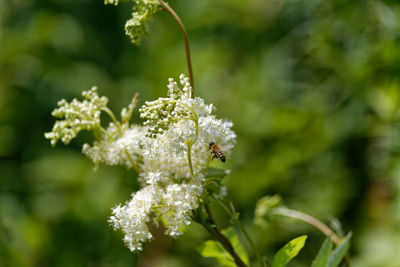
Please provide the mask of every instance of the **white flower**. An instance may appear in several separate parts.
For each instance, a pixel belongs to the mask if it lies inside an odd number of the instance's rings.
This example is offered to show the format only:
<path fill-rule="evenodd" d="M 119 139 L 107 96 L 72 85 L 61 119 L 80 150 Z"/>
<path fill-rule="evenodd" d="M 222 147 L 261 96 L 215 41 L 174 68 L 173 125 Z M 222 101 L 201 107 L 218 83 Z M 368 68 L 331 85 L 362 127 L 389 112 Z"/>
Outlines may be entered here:
<path fill-rule="evenodd" d="M 165 175 L 175 179 L 190 178 L 191 174 L 188 164 L 186 140 L 192 140 L 195 136 L 195 129 L 193 121 L 184 120 L 170 126 L 170 128 L 161 134 L 158 134 L 156 138 L 151 138 L 147 137 L 142 139 L 143 149 L 143 163 L 142 168 L 144 173 L 158 171 L 162 171 Z M 193 145 L 191 149 L 192 157 L 192 163 L 195 174 L 204 172 L 210 159 L 210 153 L 208 150 L 208 142 L 216 142 L 228 155 L 235 142 L 236 135 L 231 129 L 232 123 L 216 119 L 213 115 L 209 116 L 199 118 L 199 134 L 197 140 Z"/>
<path fill-rule="evenodd" d="M 162 217 L 166 223 L 166 233 L 173 237 L 180 236 L 189 224 L 190 226 L 192 211 L 198 207 L 198 200 L 202 192 L 202 186 L 193 184 L 172 184 L 167 186 L 165 190 L 154 184 L 145 187 L 132 195 L 132 199 L 123 206 L 118 205 L 112 210 L 113 216 L 110 217 L 109 221 L 115 229 L 120 229 L 125 233 L 124 241 L 131 251 L 138 251 L 142 250 L 142 243 L 149 240 L 153 237 L 148 228 L 148 224 L 151 218 L 150 216 L 152 211 L 157 211 L 159 217 Z M 153 178 L 158 177 L 160 173 L 152 173 Z"/>
<path fill-rule="evenodd" d="M 199 205 L 199 198 L 201 195 L 203 190 L 201 184 L 172 184 L 167 186 L 166 190 L 162 197 L 162 205 L 159 209 L 160 215 L 166 222 L 166 233 L 173 237 L 176 237 L 183 234 L 184 231 L 191 222 L 191 217 L 192 213 Z"/>
<path fill-rule="evenodd" d="M 121 228 L 125 234 L 124 241 L 125 243 L 131 251 L 138 251 L 142 250 L 142 243 L 151 239 L 152 235 L 149 230 L 147 224 L 150 220 L 150 214 L 153 206 L 158 205 L 160 193 L 157 186 L 149 185 L 132 195 L 132 199 L 123 206 L 119 205 L 112 210 L 113 216 L 110 217 L 109 221 L 115 229 Z"/>
<path fill-rule="evenodd" d="M 165 177 L 163 177 L 163 175 L 159 172 L 149 172 L 145 178 L 146 183 L 150 185 L 154 185 L 160 182 L 160 181 L 164 181 L 169 178 Z"/>
<path fill-rule="evenodd" d="M 132 167 L 131 159 L 134 162 L 139 162 L 141 159 L 141 153 L 140 142 L 146 132 L 145 128 L 137 125 L 133 125 L 128 129 L 126 125 L 118 129 L 112 122 L 107 129 L 109 136 L 99 141 L 94 141 L 92 147 L 88 144 L 84 144 L 82 151 L 89 158 L 97 165 L 102 162 L 108 165 L 124 165 L 129 168 Z"/>

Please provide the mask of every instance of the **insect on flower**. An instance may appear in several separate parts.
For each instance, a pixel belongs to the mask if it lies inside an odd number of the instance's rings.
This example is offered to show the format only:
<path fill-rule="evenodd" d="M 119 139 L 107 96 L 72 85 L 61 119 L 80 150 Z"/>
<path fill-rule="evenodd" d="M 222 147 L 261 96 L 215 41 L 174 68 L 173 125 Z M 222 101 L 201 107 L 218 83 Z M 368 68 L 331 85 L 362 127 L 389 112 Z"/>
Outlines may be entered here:
<path fill-rule="evenodd" d="M 211 142 L 210 141 L 208 150 L 210 151 L 211 149 L 212 156 L 213 154 L 212 159 L 217 158 L 223 162 L 224 164 L 226 160 L 224 152 L 221 149 L 215 142 Z"/>

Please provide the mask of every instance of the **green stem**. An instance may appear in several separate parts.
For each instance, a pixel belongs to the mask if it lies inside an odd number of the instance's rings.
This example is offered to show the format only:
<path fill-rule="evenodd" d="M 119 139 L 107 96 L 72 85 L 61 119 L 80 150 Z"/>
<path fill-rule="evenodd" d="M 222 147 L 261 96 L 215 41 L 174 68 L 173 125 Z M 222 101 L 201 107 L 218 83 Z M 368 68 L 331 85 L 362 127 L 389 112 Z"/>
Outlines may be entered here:
<path fill-rule="evenodd" d="M 194 96 L 194 84 L 192 66 L 191 61 L 189 44 L 188 37 L 187 33 L 183 24 L 181 20 L 174 10 L 167 3 L 162 0 L 159 0 L 159 2 L 164 9 L 166 11 L 172 16 L 177 23 L 182 33 L 184 41 L 185 47 L 186 56 L 186 60 L 189 76 L 189 78 L 191 86 L 191 98 L 195 97 Z"/>
<path fill-rule="evenodd" d="M 277 208 L 276 212 L 281 215 L 284 216 L 300 220 L 309 224 L 313 226 L 319 230 L 328 237 L 331 236 L 332 241 L 333 241 L 336 246 L 339 246 L 341 242 L 340 238 L 336 235 L 336 233 L 332 230 L 325 224 L 319 220 L 305 213 L 299 211 L 286 208 Z M 349 254 L 346 254 L 345 261 L 346 267 L 350 267 L 350 259 Z"/>
<path fill-rule="evenodd" d="M 108 107 L 105 107 L 101 109 L 106 112 L 110 117 L 114 123 L 118 128 L 119 131 L 120 125 L 120 124 L 116 118 L 114 114 Z"/>
<path fill-rule="evenodd" d="M 106 136 L 112 140 L 113 141 L 115 141 L 115 138 L 104 129 L 103 127 L 99 126 L 98 128 L 100 131 L 101 132 Z"/>
<path fill-rule="evenodd" d="M 192 165 L 191 152 L 191 148 L 193 144 L 193 142 L 188 142 L 187 145 L 187 153 L 188 163 L 190 171 L 192 177 L 194 177 L 193 167 Z"/>
<path fill-rule="evenodd" d="M 228 238 L 220 232 L 215 223 L 210 210 L 207 204 L 203 204 L 206 211 L 204 215 L 201 211 L 198 216 L 194 218 L 194 221 L 198 223 L 204 227 L 224 248 L 232 257 L 234 260 L 235 264 L 239 267 L 247 267 L 247 266 L 235 251 L 233 247 L 233 246 Z M 206 218 L 203 218 L 205 214 Z"/>
<path fill-rule="evenodd" d="M 140 169 L 139 168 L 135 163 L 133 159 L 129 153 L 127 149 L 125 149 L 125 153 L 126 153 L 128 159 L 132 166 L 138 174 L 140 173 Z"/>
<path fill-rule="evenodd" d="M 192 112 L 194 116 L 194 119 L 191 120 L 194 121 L 195 125 L 195 131 L 196 135 L 194 139 L 186 142 L 187 146 L 187 153 L 188 163 L 190 171 L 192 177 L 194 177 L 194 173 L 193 168 L 191 156 L 191 149 L 194 143 L 197 141 L 198 137 L 199 127 L 198 122 L 198 118 L 196 113 L 188 106 L 187 106 Z M 186 106 L 185 104 L 184 106 Z"/>
<path fill-rule="evenodd" d="M 253 249 L 254 253 L 255 253 L 261 267 L 263 267 L 267 266 L 262 259 L 262 258 L 254 242 L 246 230 L 240 222 L 237 216 L 220 200 L 218 198 L 212 197 L 213 199 L 217 201 L 220 205 L 231 217 L 236 223 L 245 236 L 249 243 Z"/>
<path fill-rule="evenodd" d="M 192 164 L 191 153 L 191 149 L 193 145 L 196 141 L 198 137 L 198 123 L 195 122 L 196 126 L 196 135 L 195 139 L 190 141 L 186 143 L 187 145 L 187 153 L 188 163 L 190 171 L 192 177 L 194 177 L 194 173 Z"/>
<path fill-rule="evenodd" d="M 93 134 L 96 140 L 99 141 L 103 139 L 103 136 L 102 135 L 106 134 L 107 137 L 108 133 L 100 126 L 93 129 Z"/>

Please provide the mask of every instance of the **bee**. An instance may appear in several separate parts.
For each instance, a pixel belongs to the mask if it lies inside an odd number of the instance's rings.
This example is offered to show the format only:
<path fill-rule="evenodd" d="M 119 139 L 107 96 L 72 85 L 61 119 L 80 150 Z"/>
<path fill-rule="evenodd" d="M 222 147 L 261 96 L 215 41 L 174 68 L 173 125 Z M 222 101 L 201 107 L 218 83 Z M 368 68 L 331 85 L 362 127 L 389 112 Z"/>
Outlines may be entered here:
<path fill-rule="evenodd" d="M 211 149 L 212 159 L 216 158 L 220 160 L 221 160 L 224 164 L 226 160 L 224 152 L 221 149 L 215 142 L 210 142 L 209 144 L 208 142 L 209 148 L 208 147 L 209 152 Z"/>

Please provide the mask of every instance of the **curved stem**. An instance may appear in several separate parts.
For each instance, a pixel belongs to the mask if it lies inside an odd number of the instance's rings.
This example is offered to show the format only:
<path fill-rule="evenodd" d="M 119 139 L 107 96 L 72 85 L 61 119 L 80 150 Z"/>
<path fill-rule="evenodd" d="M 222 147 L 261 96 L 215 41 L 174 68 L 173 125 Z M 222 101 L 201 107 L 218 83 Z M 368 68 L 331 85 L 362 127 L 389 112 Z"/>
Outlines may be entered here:
<path fill-rule="evenodd" d="M 340 245 L 340 238 L 326 225 L 322 222 L 315 218 L 309 215 L 299 211 L 286 208 L 278 208 L 277 211 L 280 214 L 285 215 L 283 216 L 294 218 L 300 220 L 309 224 L 313 226 L 319 230 L 327 236 L 331 236 L 332 240 L 335 244 L 336 245 Z"/>
<path fill-rule="evenodd" d="M 127 149 L 125 149 L 125 152 L 129 161 L 134 169 L 135 169 L 138 174 L 140 173 L 140 169 L 139 168 L 135 163 L 133 159 L 129 153 Z"/>
<path fill-rule="evenodd" d="M 341 241 L 334 231 L 330 229 L 327 225 L 315 218 L 310 215 L 307 214 L 299 211 L 286 208 L 277 208 L 277 212 L 281 215 L 288 217 L 289 217 L 300 220 L 309 224 L 313 226 L 329 237 L 330 236 L 335 245 L 338 246 L 340 245 Z M 347 267 L 350 267 L 350 262 L 348 254 L 347 254 L 345 258 L 345 263 Z"/>
<path fill-rule="evenodd" d="M 102 134 L 103 134 L 109 138 L 113 141 L 115 141 L 115 139 L 112 135 L 107 132 L 108 131 L 103 128 L 104 127 L 99 126 L 98 128 Z"/>
<path fill-rule="evenodd" d="M 261 267 L 262 267 L 266 266 L 262 259 L 261 255 L 260 255 L 258 250 L 254 242 L 246 230 L 240 222 L 236 215 L 235 216 L 234 212 L 229 209 L 222 201 L 217 198 L 213 197 L 214 200 L 218 202 L 223 209 L 227 212 L 236 223 L 245 236 L 248 241 L 252 247 L 254 252 L 255 253 Z"/>
<path fill-rule="evenodd" d="M 101 109 L 106 112 L 112 120 L 114 124 L 118 127 L 118 131 L 119 129 L 120 125 L 114 114 L 108 107 L 105 107 Z"/>
<path fill-rule="evenodd" d="M 187 33 L 183 24 L 180 18 L 179 17 L 171 7 L 167 3 L 162 0 L 159 0 L 159 2 L 164 9 L 166 11 L 172 16 L 177 23 L 182 33 L 184 41 L 186 54 L 186 60 L 191 88 L 191 98 L 195 97 L 194 96 L 194 87 L 193 74 L 191 61 L 189 44 L 188 37 Z"/>
<path fill-rule="evenodd" d="M 210 210 L 207 204 L 205 204 L 204 207 L 206 211 L 206 214 L 204 214 L 208 217 L 203 219 L 201 215 L 195 218 L 194 217 L 194 221 L 198 223 L 204 227 L 224 248 L 232 257 L 234 260 L 235 264 L 239 267 L 247 267 L 247 266 L 235 251 L 229 239 L 224 235 L 220 232 L 215 223 Z"/>

